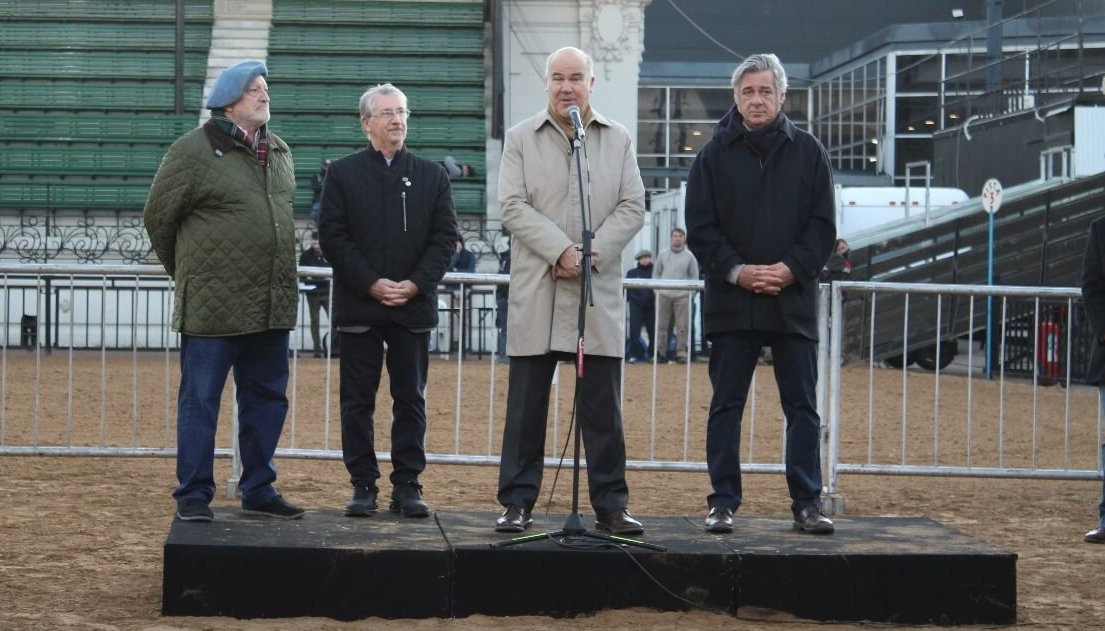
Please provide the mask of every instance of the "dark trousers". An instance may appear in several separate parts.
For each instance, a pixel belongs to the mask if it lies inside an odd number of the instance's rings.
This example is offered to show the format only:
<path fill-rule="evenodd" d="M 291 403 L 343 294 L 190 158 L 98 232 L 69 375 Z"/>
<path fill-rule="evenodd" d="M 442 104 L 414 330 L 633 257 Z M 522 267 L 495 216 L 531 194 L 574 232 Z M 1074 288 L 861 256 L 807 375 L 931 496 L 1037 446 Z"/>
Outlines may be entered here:
<path fill-rule="evenodd" d="M 505 423 L 499 479 L 498 501 L 504 506 L 512 504 L 531 509 L 535 506 L 541 486 L 551 381 L 559 359 L 572 359 L 571 354 L 560 353 L 538 356 L 511 356 Z M 587 472 L 591 505 L 598 513 L 627 507 L 628 491 L 625 479 L 625 451 L 620 402 L 621 360 L 617 358 L 586 356 L 583 377 L 579 382 L 577 420 L 582 431 L 582 442 L 586 452 Z"/>
<path fill-rule="evenodd" d="M 650 358 L 649 348 L 645 344 L 641 335 L 642 326 L 647 332 L 650 346 L 655 347 L 656 342 L 654 316 L 654 310 L 644 308 L 629 302 L 629 312 L 628 345 L 626 357 L 646 361 Z"/>
<path fill-rule="evenodd" d="M 324 309 L 330 318 L 330 310 L 329 295 L 322 293 L 308 293 L 306 296 L 313 346 L 312 350 L 317 352 L 322 350 L 320 331 L 320 311 Z"/>
<path fill-rule="evenodd" d="M 1105 528 L 1105 443 L 1100 444 L 1100 461 L 1102 468 L 1103 479 L 1102 482 L 1102 494 L 1101 501 L 1099 505 L 1099 527 Z M 1105 406 L 1105 386 L 1099 389 L 1099 397 L 1100 405 Z"/>
<path fill-rule="evenodd" d="M 343 459 L 353 484 L 374 485 L 380 474 L 374 443 L 374 415 L 383 366 L 386 360 L 392 400 L 391 455 L 393 469 L 390 479 L 393 484 L 417 481 L 426 464 L 425 448 L 426 416 L 425 390 L 427 382 L 429 354 L 429 332 L 415 333 L 396 325 L 375 325 L 366 333 L 341 332 L 342 350 L 340 357 L 340 394 Z"/>
<path fill-rule="evenodd" d="M 215 440 L 221 399 L 229 373 L 233 371 L 238 409 L 238 443 L 242 464 L 242 472 L 238 485 L 242 493 L 242 505 L 248 508 L 265 504 L 277 494 L 272 485 L 276 478 L 273 456 L 283 428 L 288 406 L 286 391 L 289 373 L 288 361 L 289 331 L 274 330 L 259 333 L 219 337 L 204 337 L 182 334 L 180 355 L 181 377 L 178 396 L 177 435 L 177 475 L 179 484 L 173 494 L 175 500 L 196 499 L 211 501 L 216 490 L 213 472 Z"/>
<path fill-rule="evenodd" d="M 788 487 L 792 499 L 791 510 L 796 513 L 811 505 L 819 505 L 822 482 L 820 459 L 820 419 L 816 410 L 817 342 L 792 334 L 755 331 L 739 331 L 713 336 L 709 367 L 713 393 L 708 416 L 706 445 L 707 461 L 713 492 L 707 498 L 709 507 L 727 507 L 735 509 L 742 503 L 740 456 L 741 422 L 750 384 L 762 347 L 766 345 L 772 349 L 774 371 L 786 424 L 785 470 Z"/>
<path fill-rule="evenodd" d="M 1103 480 L 1102 499 L 1099 505 L 1099 527 L 1105 528 L 1105 444 L 1101 444 L 1101 460 L 1103 464 Z"/>

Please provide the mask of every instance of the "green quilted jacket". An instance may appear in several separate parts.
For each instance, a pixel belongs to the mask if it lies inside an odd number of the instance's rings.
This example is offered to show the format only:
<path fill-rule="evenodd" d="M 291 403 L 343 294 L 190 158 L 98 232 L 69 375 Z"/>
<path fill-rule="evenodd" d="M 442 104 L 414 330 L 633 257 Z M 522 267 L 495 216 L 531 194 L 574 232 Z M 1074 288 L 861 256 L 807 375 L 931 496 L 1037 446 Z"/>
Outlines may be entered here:
<path fill-rule="evenodd" d="M 262 169 L 250 149 L 234 140 L 210 121 L 179 138 L 168 150 L 154 179 L 144 210 L 144 223 L 157 256 L 175 282 L 175 302 L 172 323 L 174 331 L 197 336 L 225 336 L 294 328 L 297 319 L 298 289 L 292 205 L 295 185 L 293 162 L 287 143 L 270 133 L 268 170 Z"/>

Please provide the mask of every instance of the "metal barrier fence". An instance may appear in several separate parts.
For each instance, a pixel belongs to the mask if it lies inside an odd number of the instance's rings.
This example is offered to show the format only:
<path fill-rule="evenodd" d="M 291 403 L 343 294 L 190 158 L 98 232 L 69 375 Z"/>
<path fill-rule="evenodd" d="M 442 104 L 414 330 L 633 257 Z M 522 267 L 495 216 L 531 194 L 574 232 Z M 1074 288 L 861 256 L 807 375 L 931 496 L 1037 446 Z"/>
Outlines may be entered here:
<path fill-rule="evenodd" d="M 1065 305 L 1064 348 L 1075 348 L 1077 289 L 917 285 L 848 282 L 822 287 L 819 311 L 823 341 L 819 353 L 818 401 L 826 431 L 823 455 L 831 511 L 842 473 L 1025 477 L 1085 479 L 1100 476 L 1097 391 L 1072 380 L 1072 360 L 1067 353 L 1059 388 L 1010 374 L 1003 359 L 987 379 L 974 350 L 977 330 L 956 341 L 967 356 L 933 372 L 906 367 L 893 371 L 866 357 L 851 357 L 842 367 L 843 295 L 871 297 L 865 312 L 874 324 L 882 302 L 919 295 L 938 302 L 950 296 L 966 296 L 972 315 L 992 295 L 998 315 L 1015 299 L 1034 301 L 1033 323 L 1057 303 Z M 67 455 L 174 456 L 178 335 L 168 330 L 172 299 L 171 284 L 159 266 L 107 265 L 0 265 L 4 311 L 3 348 L 0 352 L 0 455 L 35 454 Z M 455 302 L 445 297 L 428 391 L 427 460 L 432 463 L 497 465 L 508 368 L 495 353 L 493 288 L 508 281 L 505 275 L 449 274 L 446 281 L 459 287 Z M 628 469 L 705 472 L 705 423 L 711 392 L 706 363 L 624 365 L 622 380 Z M 336 362 L 301 354 L 306 315 L 302 309 L 290 359 L 289 412 L 278 456 L 338 460 L 341 456 Z M 745 472 L 783 472 L 785 433 L 771 366 L 760 366 L 750 392 L 740 439 Z M 573 369 L 567 365 L 556 374 L 551 400 L 546 465 L 556 465 L 570 435 Z M 222 459 L 234 456 L 236 430 L 232 388 L 226 389 L 215 453 Z M 1010 345 L 1023 334 L 1031 337 L 1022 347 L 1039 353 L 1039 326 L 1010 330 L 1024 319 L 1023 309 L 1013 317 L 998 317 L 1001 345 Z M 623 286 L 701 291 L 701 281 L 634 280 Z M 31 334 L 22 326 L 32 304 L 50 335 Z M 389 444 L 388 405 L 379 406 L 377 445 Z M 326 276 L 329 268 L 303 268 L 301 276 Z M 878 345 L 873 325 L 865 347 Z M 695 309 L 690 310 L 688 329 L 694 331 Z M 932 399 L 917 401 L 919 390 Z M 387 398 L 386 375 L 380 396 Z M 709 352 L 703 344 L 698 359 Z"/>
<path fill-rule="evenodd" d="M 828 313 L 826 367 L 827 415 L 826 485 L 830 496 L 837 491 L 840 473 L 1079 479 L 1100 478 L 1102 431 L 1097 389 L 1077 383 L 1072 376 L 1080 375 L 1085 353 L 1067 352 L 1087 346 L 1074 334 L 1087 335 L 1086 327 L 1079 324 L 1081 293 L 1075 288 L 848 282 L 838 282 L 831 287 Z M 935 370 L 930 373 L 932 405 L 912 406 L 909 394 L 918 372 L 902 364 L 899 385 L 892 392 L 874 387 L 876 371 L 887 372 L 869 358 L 863 370 L 842 371 L 843 334 L 848 331 L 844 318 L 844 293 L 851 300 L 863 297 L 869 325 L 862 347 L 876 349 L 880 302 L 895 302 L 893 309 L 901 314 L 901 328 L 894 334 L 902 340 L 903 355 L 908 355 L 911 321 L 910 299 L 935 300 L 935 321 L 918 328 L 935 332 L 930 345 L 936 352 Z M 966 300 L 966 330 L 955 331 L 943 325 L 946 300 Z M 939 353 L 963 347 L 967 356 L 955 362 L 942 362 Z M 866 399 L 842 407 L 843 395 L 854 388 Z M 906 307 L 900 310 L 896 299 L 904 299 Z M 977 352 L 976 344 L 990 344 Z"/>

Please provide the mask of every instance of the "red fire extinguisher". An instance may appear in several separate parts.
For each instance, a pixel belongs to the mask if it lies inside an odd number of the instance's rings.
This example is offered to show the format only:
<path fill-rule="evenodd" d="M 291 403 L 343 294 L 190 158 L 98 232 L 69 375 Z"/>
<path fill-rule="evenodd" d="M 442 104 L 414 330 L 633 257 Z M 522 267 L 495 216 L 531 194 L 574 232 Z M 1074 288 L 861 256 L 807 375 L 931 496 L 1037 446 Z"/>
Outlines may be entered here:
<path fill-rule="evenodd" d="M 1059 324 L 1049 319 L 1040 322 L 1038 336 L 1039 384 L 1044 385 L 1053 385 L 1059 382 L 1060 374 L 1060 329 Z"/>

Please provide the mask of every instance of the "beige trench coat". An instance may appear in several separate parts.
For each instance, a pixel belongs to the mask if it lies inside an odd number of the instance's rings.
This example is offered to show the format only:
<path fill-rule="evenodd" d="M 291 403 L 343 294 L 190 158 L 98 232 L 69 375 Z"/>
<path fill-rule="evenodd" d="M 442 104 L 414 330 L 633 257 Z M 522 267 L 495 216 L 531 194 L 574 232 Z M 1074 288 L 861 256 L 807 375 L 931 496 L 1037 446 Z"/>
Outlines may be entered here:
<path fill-rule="evenodd" d="M 577 351 L 580 279 L 554 280 L 550 272 L 565 248 L 582 241 L 582 223 L 576 161 L 569 138 L 545 110 L 511 128 L 506 137 L 498 187 L 503 224 L 512 234 L 507 349 L 509 356 L 543 355 L 552 351 Z M 584 340 L 585 354 L 621 358 L 624 352 L 625 301 L 622 290 L 621 252 L 643 225 L 645 193 L 630 136 L 625 128 L 592 110 L 582 151 L 585 195 L 588 199 L 595 256 L 592 275 L 594 306 L 587 307 Z"/>

